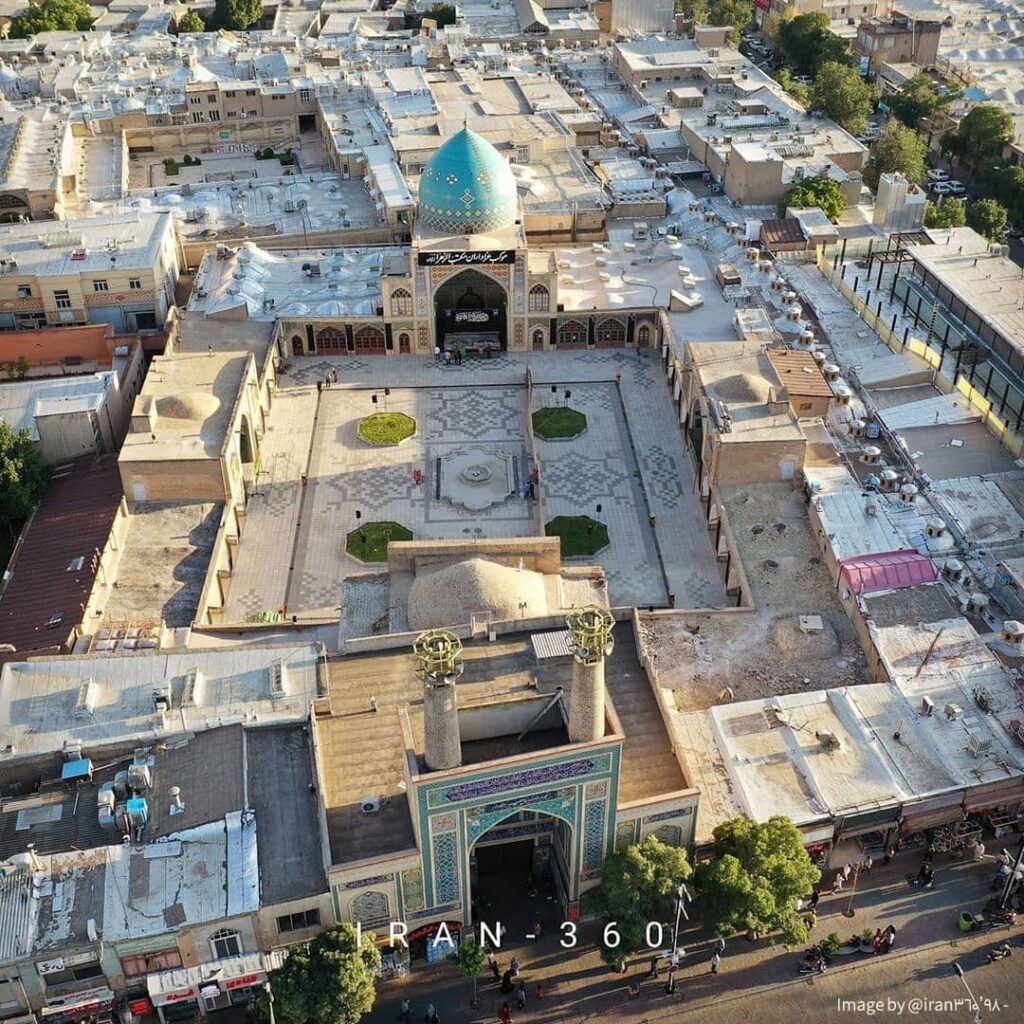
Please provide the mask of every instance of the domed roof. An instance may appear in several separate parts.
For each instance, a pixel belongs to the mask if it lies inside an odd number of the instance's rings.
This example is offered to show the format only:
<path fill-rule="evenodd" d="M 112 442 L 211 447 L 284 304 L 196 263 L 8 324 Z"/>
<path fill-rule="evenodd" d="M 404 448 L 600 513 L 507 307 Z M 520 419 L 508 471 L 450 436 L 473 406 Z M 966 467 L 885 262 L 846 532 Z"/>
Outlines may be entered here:
<path fill-rule="evenodd" d="M 164 418 L 201 422 L 212 416 L 219 410 L 221 403 L 216 397 L 208 393 L 196 392 L 183 393 L 185 394 L 174 393 L 158 398 L 156 403 L 158 415 Z"/>
<path fill-rule="evenodd" d="M 442 234 L 472 234 L 496 231 L 512 225 L 518 216 L 518 196 L 515 178 L 508 163 L 487 140 L 467 128 L 459 132 L 444 143 L 428 162 L 421 176 L 419 188 L 419 219 L 424 227 Z"/>

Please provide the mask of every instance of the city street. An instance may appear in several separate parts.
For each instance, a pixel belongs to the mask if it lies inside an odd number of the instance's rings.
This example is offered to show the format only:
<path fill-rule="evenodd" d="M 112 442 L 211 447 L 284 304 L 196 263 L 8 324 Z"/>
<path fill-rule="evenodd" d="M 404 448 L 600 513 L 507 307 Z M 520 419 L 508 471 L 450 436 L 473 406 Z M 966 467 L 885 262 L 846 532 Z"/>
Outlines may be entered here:
<path fill-rule="evenodd" d="M 853 894 L 823 895 L 812 942 L 835 931 L 844 941 L 855 933 L 893 924 L 898 933 L 892 954 L 838 956 L 825 975 L 798 976 L 796 966 L 802 949 L 788 951 L 778 945 L 730 939 L 717 977 L 709 972 L 711 933 L 694 928 L 683 932 L 680 940 L 688 952 L 677 975 L 677 998 L 666 996 L 664 966 L 658 981 L 646 978 L 650 957 L 632 957 L 626 976 L 611 972 L 592 945 L 600 936 L 599 930 L 582 928 L 579 952 L 560 951 L 557 933 L 546 925 L 541 943 L 524 943 L 513 933 L 506 938 L 513 943 L 497 957 L 503 971 L 513 955 L 519 960 L 528 993 L 527 1010 L 515 1012 L 515 994 L 502 995 L 489 976 L 481 979 L 479 1007 L 470 1008 L 470 983 L 449 966 L 415 969 L 407 978 L 384 985 L 369 1023 L 390 1024 L 398 1018 L 401 998 L 409 998 L 417 1022 L 432 1001 L 443 1024 L 496 1021 L 502 1002 L 508 998 L 516 1020 L 544 1022 L 578 1022 L 601 1019 L 632 1022 L 685 1019 L 692 1021 L 741 1021 L 754 1024 L 809 1018 L 818 1021 L 858 1020 L 869 1016 L 889 1021 L 905 1016 L 928 1022 L 971 1021 L 965 988 L 950 966 L 958 960 L 982 1009 L 982 1020 L 1021 1019 L 1020 983 L 1024 969 L 1024 923 L 967 935 L 957 932 L 956 919 L 961 910 L 979 911 L 991 893 L 992 864 L 936 862 L 936 888 L 928 892 L 909 886 L 904 876 L 918 867 L 918 854 L 899 855 L 889 867 L 875 866 Z M 985 965 L 985 952 L 1008 940 L 1015 952 L 1008 960 Z M 537 984 L 544 985 L 543 1001 L 534 998 Z M 629 996 L 630 984 L 639 984 L 639 994 Z"/>

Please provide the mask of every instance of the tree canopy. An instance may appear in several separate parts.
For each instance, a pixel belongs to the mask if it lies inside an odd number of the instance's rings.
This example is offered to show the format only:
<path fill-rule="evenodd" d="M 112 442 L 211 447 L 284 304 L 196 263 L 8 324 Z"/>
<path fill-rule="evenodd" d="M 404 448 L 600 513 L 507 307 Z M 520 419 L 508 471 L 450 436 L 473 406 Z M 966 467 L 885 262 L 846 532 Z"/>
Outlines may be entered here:
<path fill-rule="evenodd" d="M 13 533 L 30 514 L 43 496 L 48 476 L 38 449 L 28 430 L 13 431 L 5 421 L 0 420 L 0 518 Z"/>
<path fill-rule="evenodd" d="M 651 834 L 641 842 L 613 852 L 604 862 L 601 887 L 594 896 L 595 905 L 605 924 L 605 940 L 602 944 L 602 955 L 610 964 L 629 954 L 649 947 L 648 925 L 656 921 L 664 926 L 660 939 L 652 935 L 659 945 L 669 946 L 671 939 L 671 927 L 674 921 L 679 886 L 691 876 L 692 872 L 685 850 L 667 845 Z M 612 929 L 621 938 L 620 944 L 613 949 L 614 938 L 609 939 Z M 652 924 L 652 932 L 658 929 Z"/>
<path fill-rule="evenodd" d="M 721 935 L 748 930 L 764 935 L 779 931 L 788 944 L 807 941 L 807 926 L 796 908 L 797 899 L 810 893 L 822 874 L 813 864 L 803 844 L 802 835 L 790 819 L 776 815 L 763 824 L 739 817 L 719 825 L 713 832 L 713 858 L 699 865 L 696 872 L 697 906 L 703 920 L 714 923 Z"/>
<path fill-rule="evenodd" d="M 994 199 L 981 199 L 968 204 L 966 215 L 967 225 L 991 242 L 1003 243 L 1007 221 L 1007 209 Z"/>
<path fill-rule="evenodd" d="M 87 31 L 95 20 L 85 0 L 44 0 L 39 5 L 29 6 L 24 13 L 13 18 L 11 22 L 9 33 L 10 38 L 27 38 L 41 32 L 62 31 Z"/>
<path fill-rule="evenodd" d="M 845 196 L 839 183 L 829 178 L 819 177 L 810 177 L 804 179 L 788 191 L 778 205 L 778 216 L 783 218 L 788 207 L 820 207 L 833 222 L 841 216 L 847 205 Z"/>
<path fill-rule="evenodd" d="M 887 100 L 890 111 L 894 117 L 910 128 L 917 128 L 922 120 L 931 116 L 937 109 L 950 105 L 954 98 L 960 94 L 960 89 L 947 89 L 941 94 L 936 84 L 927 74 L 917 73 L 898 93 Z"/>
<path fill-rule="evenodd" d="M 263 7 L 262 0 L 215 0 L 215 8 L 207 26 L 210 31 L 221 29 L 236 31 L 243 31 L 248 29 L 259 21 L 263 15 Z"/>
<path fill-rule="evenodd" d="M 473 1002 L 475 1006 L 477 999 L 477 980 L 483 971 L 486 959 L 486 953 L 483 945 L 477 942 L 472 932 L 466 931 L 462 936 L 457 951 L 450 955 L 449 960 L 457 964 L 462 975 L 472 980 L 473 986 Z"/>
<path fill-rule="evenodd" d="M 926 209 L 924 221 L 926 227 L 933 228 L 943 228 L 960 227 L 966 225 L 966 206 L 962 199 L 955 197 L 945 197 L 940 205 L 929 203 Z"/>
<path fill-rule="evenodd" d="M 675 0 L 675 13 L 684 15 L 687 21 L 694 22 L 704 22 L 708 14 L 708 4 L 707 0 Z"/>
<path fill-rule="evenodd" d="M 875 91 L 873 87 L 862 79 L 857 69 L 842 63 L 830 61 L 821 65 L 815 78 L 813 96 L 815 104 L 842 127 L 855 134 L 864 131 L 873 106 Z"/>
<path fill-rule="evenodd" d="M 885 173 L 899 172 L 910 182 L 920 185 L 925 179 L 927 171 L 925 159 L 926 153 L 925 141 L 913 130 L 892 119 L 885 127 L 871 149 L 869 161 L 864 173 L 864 180 L 873 189 L 877 189 L 880 176 Z"/>
<path fill-rule="evenodd" d="M 851 58 L 848 45 L 831 31 L 830 19 L 826 13 L 819 11 L 780 20 L 774 30 L 788 60 L 800 72 L 814 74 L 826 63 L 833 62 L 850 64 Z"/>
<path fill-rule="evenodd" d="M 269 975 L 276 1019 L 283 1024 L 358 1024 L 373 1007 L 375 996 L 375 977 L 380 971 L 381 957 L 372 933 L 363 933 L 360 944 L 355 925 L 345 922 L 324 930 L 306 946 L 293 947 L 283 965 Z"/>
<path fill-rule="evenodd" d="M 994 197 L 997 201 L 1007 208 L 1009 217 L 1016 223 L 1024 222 L 1024 167 L 1018 166 L 1001 166 L 992 173 L 989 183 Z"/>
<path fill-rule="evenodd" d="M 991 104 L 981 104 L 972 108 L 961 120 L 956 130 L 943 137 L 942 144 L 943 151 L 956 158 L 971 171 L 971 176 L 986 163 L 999 156 L 1004 148 L 1014 138 L 1014 124 L 1012 116 L 1004 108 Z"/>
<path fill-rule="evenodd" d="M 178 22 L 177 27 L 179 33 L 200 33 L 206 30 L 205 23 L 199 13 L 194 9 L 190 9 L 186 13 Z"/>
<path fill-rule="evenodd" d="M 748 26 L 753 20 L 753 6 L 746 0 L 710 0 L 708 7 L 707 19 L 709 24 L 716 26 L 730 26 L 729 38 L 732 43 L 738 43 L 742 30 Z"/>
<path fill-rule="evenodd" d="M 811 106 L 813 93 L 811 87 L 803 84 L 794 82 L 791 71 L 784 66 L 777 73 L 775 77 L 781 87 L 802 105 L 805 109 Z"/>

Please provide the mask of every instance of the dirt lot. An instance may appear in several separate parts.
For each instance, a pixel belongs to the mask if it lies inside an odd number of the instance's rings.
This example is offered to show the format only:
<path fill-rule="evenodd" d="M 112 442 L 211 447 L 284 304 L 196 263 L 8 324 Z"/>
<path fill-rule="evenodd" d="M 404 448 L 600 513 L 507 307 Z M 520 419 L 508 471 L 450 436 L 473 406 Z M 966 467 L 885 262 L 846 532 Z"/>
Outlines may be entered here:
<path fill-rule="evenodd" d="M 643 617 L 640 628 L 646 649 L 653 655 L 662 687 L 672 688 L 679 711 L 694 710 L 733 700 L 740 701 L 793 692 L 868 682 L 866 663 L 852 628 L 823 564 L 820 549 L 810 531 L 802 495 L 785 483 L 726 489 L 723 496 L 755 602 L 757 611 L 696 615 Z M 824 626 L 820 633 L 803 633 L 798 626 L 800 615 L 819 615 Z"/>

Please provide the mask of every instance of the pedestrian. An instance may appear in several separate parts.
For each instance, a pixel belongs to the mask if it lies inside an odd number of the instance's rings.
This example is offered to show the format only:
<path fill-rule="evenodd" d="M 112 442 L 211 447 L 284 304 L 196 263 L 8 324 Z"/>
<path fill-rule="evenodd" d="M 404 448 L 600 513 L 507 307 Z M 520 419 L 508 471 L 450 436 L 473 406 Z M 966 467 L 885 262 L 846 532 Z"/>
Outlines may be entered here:
<path fill-rule="evenodd" d="M 716 941 L 715 948 L 717 953 L 720 954 L 724 953 L 726 946 L 724 938 L 718 937 Z"/>
<path fill-rule="evenodd" d="M 446 367 L 451 365 L 451 352 L 446 349 L 444 355 L 444 364 Z"/>
<path fill-rule="evenodd" d="M 652 513 L 649 516 L 649 524 L 651 528 L 655 528 L 656 524 L 656 515 Z"/>
<path fill-rule="evenodd" d="M 499 1012 L 499 1021 L 503 1024 L 511 1024 L 512 1019 L 511 1014 L 510 1004 L 505 1000 Z"/>
<path fill-rule="evenodd" d="M 658 976 L 658 957 L 656 954 L 651 956 L 649 966 L 648 977 L 655 978 Z"/>
<path fill-rule="evenodd" d="M 499 966 L 495 958 L 491 955 L 488 965 L 493 978 L 495 982 L 499 982 L 501 977 Z"/>
<path fill-rule="evenodd" d="M 512 973 L 512 978 L 518 978 L 520 971 L 520 965 L 518 959 L 515 957 L 513 957 L 510 964 L 510 968 Z"/>
<path fill-rule="evenodd" d="M 507 995 L 513 991 L 512 976 L 511 970 L 506 970 L 502 978 L 501 985 L 501 993 Z"/>
<path fill-rule="evenodd" d="M 881 928 L 878 928 L 873 938 L 872 943 L 874 955 L 880 953 L 885 941 Z"/>
<path fill-rule="evenodd" d="M 812 893 L 808 905 L 808 910 L 815 910 L 818 904 L 820 897 L 820 891 L 816 889 L 812 891 Z"/>
<path fill-rule="evenodd" d="M 979 837 L 971 846 L 973 860 L 976 862 L 980 862 L 985 859 L 986 851 L 984 844 Z"/>
<path fill-rule="evenodd" d="M 331 383 L 337 383 L 338 377 L 338 372 L 336 367 L 332 367 L 331 372 Z"/>
<path fill-rule="evenodd" d="M 409 1024 L 412 1013 L 409 998 L 402 999 L 401 1010 L 401 1018 L 404 1024 Z"/>
<path fill-rule="evenodd" d="M 892 860 L 895 855 L 895 849 L 891 846 L 887 846 L 885 854 L 883 860 L 883 864 L 887 866 Z"/>
<path fill-rule="evenodd" d="M 440 346 L 435 346 L 435 362 L 441 362 L 441 350 Z"/>
<path fill-rule="evenodd" d="M 466 355 L 466 348 L 463 346 L 459 348 L 459 356 L 458 361 L 461 366 L 462 362 Z"/>
<path fill-rule="evenodd" d="M 860 867 L 860 871 L 866 873 L 872 869 L 874 861 L 869 852 L 867 853 Z"/>
<path fill-rule="evenodd" d="M 436 1015 L 433 1004 L 429 1003 L 426 1010 L 425 1019 L 425 1024 L 431 1024 L 432 1018 Z"/>
<path fill-rule="evenodd" d="M 839 871 L 836 876 L 833 888 L 833 893 L 838 893 L 842 891 L 845 880 L 843 873 Z"/>
<path fill-rule="evenodd" d="M 319 379 L 317 379 L 316 384 L 318 394 L 322 392 L 323 386 L 323 382 Z"/>
<path fill-rule="evenodd" d="M 710 969 L 712 975 L 717 975 L 721 959 L 720 954 L 716 951 L 711 958 Z"/>
<path fill-rule="evenodd" d="M 885 931 L 884 935 L 885 937 L 885 952 L 887 953 L 891 951 L 895 942 L 896 931 L 893 925 L 889 925 Z"/>
<path fill-rule="evenodd" d="M 440 1020 L 439 1016 L 436 1011 L 432 1011 L 430 1017 L 430 1024 L 440 1024 Z"/>
<path fill-rule="evenodd" d="M 535 989 L 535 998 L 539 1001 L 543 999 L 545 994 L 545 990 L 543 984 L 539 983 L 538 984 Z"/>
<path fill-rule="evenodd" d="M 539 941 L 541 937 L 542 931 L 542 925 L 539 920 L 535 920 L 533 928 L 533 932 L 535 941 Z"/>
<path fill-rule="evenodd" d="M 525 1009 L 527 998 L 527 991 L 524 981 L 521 981 L 517 992 L 517 1008 L 521 1010 Z"/>
<path fill-rule="evenodd" d="M 848 861 L 842 869 L 842 873 L 844 882 L 849 880 L 850 875 L 852 872 L 852 866 Z"/>

